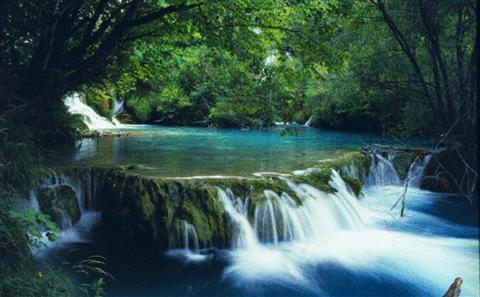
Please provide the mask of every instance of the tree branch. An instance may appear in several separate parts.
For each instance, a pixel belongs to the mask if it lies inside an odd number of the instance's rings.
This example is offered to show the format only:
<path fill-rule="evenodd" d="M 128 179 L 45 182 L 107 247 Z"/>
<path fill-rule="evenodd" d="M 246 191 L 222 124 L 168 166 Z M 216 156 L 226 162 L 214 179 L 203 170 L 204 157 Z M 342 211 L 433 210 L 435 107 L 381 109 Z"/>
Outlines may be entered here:
<path fill-rule="evenodd" d="M 186 4 L 174 5 L 166 7 L 154 12 L 149 13 L 143 16 L 136 19 L 130 21 L 126 23 L 126 26 L 131 27 L 136 27 L 144 25 L 161 18 L 168 14 L 184 12 L 198 7 L 204 4 L 200 2 L 201 3 L 190 4 Z"/>

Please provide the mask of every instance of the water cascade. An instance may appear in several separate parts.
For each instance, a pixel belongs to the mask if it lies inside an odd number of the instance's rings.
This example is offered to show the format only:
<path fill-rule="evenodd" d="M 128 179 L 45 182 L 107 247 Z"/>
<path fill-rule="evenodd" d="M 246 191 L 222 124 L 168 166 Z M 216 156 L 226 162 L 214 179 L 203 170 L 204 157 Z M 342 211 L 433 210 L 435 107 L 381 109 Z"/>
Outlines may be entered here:
<path fill-rule="evenodd" d="M 306 127 L 310 127 L 313 120 L 313 116 L 310 116 L 307 120 L 304 125 Z"/>
<path fill-rule="evenodd" d="M 49 215 L 56 222 L 61 231 L 56 241 L 50 242 L 48 239 L 46 230 L 42 231 L 43 241 L 47 248 L 36 249 L 32 251 L 36 256 L 41 257 L 48 253 L 48 250 L 62 247 L 71 242 L 81 242 L 87 240 L 92 228 L 97 225 L 100 220 L 100 213 L 96 208 L 96 192 L 99 177 L 84 173 L 74 177 L 65 174 L 53 172 L 49 177 L 43 179 L 37 188 L 30 191 L 29 196 L 30 207 L 37 211 L 41 211 Z"/>
<path fill-rule="evenodd" d="M 401 185 L 400 179 L 396 170 L 392 162 L 395 154 L 389 154 L 387 158 L 383 157 L 380 153 L 376 152 L 372 152 L 370 156 L 371 162 L 371 166 L 369 175 L 365 183 L 368 186 L 378 186 L 397 185 Z"/>
<path fill-rule="evenodd" d="M 298 202 L 285 193 L 278 194 L 269 190 L 264 191 L 262 199 L 256 205 L 252 222 L 248 219 L 248 197 L 244 202 L 230 191 L 219 190 L 219 196 L 227 212 L 234 224 L 234 247 L 243 249 L 258 248 L 262 245 L 278 245 L 282 242 L 288 241 L 309 242 L 326 240 L 340 230 L 357 230 L 362 229 L 363 223 L 359 213 L 359 207 L 354 196 L 350 192 L 338 173 L 333 170 L 331 185 L 337 189 L 337 193 L 332 194 L 323 192 L 307 184 L 296 184 L 284 177 L 281 177 L 302 201 Z"/>
<path fill-rule="evenodd" d="M 377 152 L 371 152 L 369 156 L 371 160 L 371 164 L 370 171 L 365 183 L 366 187 L 373 186 L 398 186 L 403 185 L 408 182 L 409 187 L 415 188 L 419 187 L 423 177 L 423 171 L 428 164 L 432 156 L 431 154 L 417 156 L 410 165 L 404 180 L 400 179 L 393 163 L 395 157 L 395 153 L 389 153 L 386 158 Z"/>
<path fill-rule="evenodd" d="M 194 226 L 186 221 L 181 219 L 176 219 L 173 225 L 173 230 L 169 238 L 169 249 L 166 254 L 171 257 L 173 257 L 183 261 L 187 263 L 196 262 L 204 262 L 212 259 L 213 255 L 208 253 L 203 253 L 202 246 L 199 240 L 197 232 Z M 202 243 L 206 248 L 207 244 L 206 243 Z"/>
<path fill-rule="evenodd" d="M 432 156 L 428 155 L 418 157 L 410 166 L 405 181 L 400 179 L 393 165 L 394 155 L 384 157 L 375 152 L 371 157 L 372 163 L 361 198 L 354 196 L 344 179 L 346 175 L 359 178 L 359 170 L 352 165 L 342 166 L 338 172 L 332 169 L 329 184 L 334 191 L 326 192 L 287 176 L 270 176 L 286 185 L 283 192 L 273 188 L 240 197 L 226 186 L 217 187 L 218 198 L 226 221 L 221 221 L 226 233 L 231 234 L 230 248 L 225 249 L 201 240 L 202 231 L 188 215 L 182 215 L 169 222 L 168 247 L 167 255 L 182 260 L 185 264 L 198 262 L 202 273 L 207 261 L 223 261 L 222 279 L 236 286 L 254 290 L 243 295 L 260 295 L 258 288 L 273 287 L 285 293 L 298 296 L 297 292 L 307 292 L 306 296 L 328 296 L 343 292 L 348 296 L 357 289 L 380 288 L 378 292 L 367 291 L 366 296 L 383 296 L 396 292 L 415 296 L 442 295 L 454 276 L 461 275 L 465 280 L 465 292 L 469 296 L 478 290 L 478 264 L 474 261 L 478 254 L 478 241 L 472 237 L 458 238 L 444 235 L 459 229 L 457 225 L 420 211 L 428 203 L 432 203 L 437 197 L 428 192 L 417 189 L 407 192 L 408 215 L 401 220 L 372 208 L 376 202 L 388 210 L 403 188 L 403 183 L 408 182 L 411 188 L 418 188 L 424 169 Z M 99 175 L 76 175 L 54 174 L 42 182 L 41 187 L 55 187 L 67 185 L 73 189 L 82 213 L 82 218 L 78 223 L 62 231 L 61 238 L 74 238 L 77 242 L 79 226 L 86 221 L 91 209 L 95 207 L 97 194 L 106 185 Z M 39 209 L 39 203 L 33 190 L 31 191 L 32 207 Z M 298 176 L 312 174 L 314 169 L 293 172 Z M 351 288 L 346 289 L 341 281 L 345 278 Z M 404 284 L 415 284 L 407 291 L 403 289 Z M 478 229 L 472 228 L 467 233 L 476 235 Z M 425 232 L 439 232 L 430 234 L 418 233 L 419 228 Z M 140 189 L 155 189 L 155 187 L 140 187 Z M 385 280 L 392 280 L 392 284 L 385 284 Z M 224 288 L 226 283 L 222 282 L 218 286 Z M 389 191 L 396 194 L 388 198 Z M 211 180 L 209 186 L 215 186 Z M 232 291 L 221 291 L 226 294 Z"/>
<path fill-rule="evenodd" d="M 83 174 L 80 176 L 73 177 L 62 173 L 53 172 L 50 176 L 42 180 L 40 184 L 40 188 L 44 187 L 48 187 L 53 188 L 60 186 L 67 186 L 71 188 L 75 193 L 77 200 L 78 206 L 83 213 L 89 209 L 93 209 L 95 204 L 96 198 L 97 184 L 97 177 L 90 174 Z M 38 199 L 35 196 L 34 199 Z M 36 202 L 31 202 L 34 204 Z"/>
<path fill-rule="evenodd" d="M 171 249 L 177 249 L 182 248 L 187 251 L 199 252 L 200 248 L 200 245 L 197 233 L 195 227 L 191 224 L 184 220 L 176 220 L 174 224 L 174 229 L 172 238 L 169 245 Z"/>
<path fill-rule="evenodd" d="M 90 130 L 109 129 L 119 128 L 119 122 L 112 122 L 105 118 L 99 115 L 89 106 L 82 102 L 80 93 L 74 93 L 65 97 L 64 102 L 70 113 L 75 114 L 79 114 L 82 116 L 83 120 L 87 126 Z"/>
<path fill-rule="evenodd" d="M 424 156 L 420 156 L 410 165 L 406 180 L 409 184 L 409 187 L 415 188 L 419 188 L 423 177 L 423 172 L 425 168 L 428 164 L 431 159 L 432 156 L 433 155 L 429 154 Z"/>
<path fill-rule="evenodd" d="M 333 171 L 330 182 L 331 186 L 336 189 L 336 193 L 325 193 L 307 184 L 297 184 L 285 177 L 281 177 L 300 200 L 294 200 L 288 194 L 266 190 L 252 211 L 248 212 L 250 200 L 237 198 L 230 190 L 219 189 L 219 196 L 233 224 L 233 249 L 229 251 L 230 262 L 222 277 L 241 287 L 258 288 L 269 284 L 283 292 L 307 291 L 307 296 L 329 296 L 329 279 L 342 279 L 336 272 L 339 266 L 372 279 L 362 285 L 369 285 L 377 279 L 392 279 L 416 285 L 403 294 L 421 296 L 442 294 L 457 274 L 470 281 L 464 286 L 467 296 L 478 289 L 478 264 L 470 265 L 467 269 L 456 264 L 474 261 L 478 240 L 432 237 L 414 233 L 419 224 L 429 225 L 434 221 L 448 231 L 459 227 L 454 224 L 442 222 L 438 219 L 415 211 L 431 194 L 417 190 L 410 193 L 408 198 L 411 218 L 404 218 L 400 222 L 387 215 L 378 220 L 379 212 L 371 209 L 367 200 L 376 200 L 391 207 L 391 201 L 384 195 L 387 189 L 404 189 L 389 159 L 377 157 L 377 166 L 373 166 L 369 177 L 378 183 L 373 184 L 376 192 L 367 191 L 366 196 L 359 200 L 351 194 L 348 187 L 338 173 Z M 410 167 L 407 180 L 413 187 L 417 187 L 423 170 L 431 157 L 427 155 L 417 159 Z M 390 295 L 390 291 L 374 292 L 374 295 Z M 457 249 L 461 245 L 470 252 L 463 254 Z M 390 187 L 377 187 L 382 182 Z M 398 223 L 406 229 L 398 230 Z M 313 273 L 320 268 L 321 274 Z M 342 290 L 342 286 L 333 290 Z M 400 284 L 397 290 L 402 289 Z"/>
<path fill-rule="evenodd" d="M 248 203 L 249 199 L 247 197 L 244 202 L 239 197 L 235 197 L 232 191 L 227 189 L 226 191 L 219 188 L 218 189 L 220 201 L 224 204 L 225 210 L 233 221 L 234 232 L 234 236 L 232 244 L 234 248 L 251 249 L 256 249 L 259 245 L 255 232 L 250 223 L 248 219 Z"/>
<path fill-rule="evenodd" d="M 115 116 L 119 114 L 125 110 L 125 100 L 120 100 L 120 101 L 115 98 L 114 100 L 114 104 L 113 113 Z"/>

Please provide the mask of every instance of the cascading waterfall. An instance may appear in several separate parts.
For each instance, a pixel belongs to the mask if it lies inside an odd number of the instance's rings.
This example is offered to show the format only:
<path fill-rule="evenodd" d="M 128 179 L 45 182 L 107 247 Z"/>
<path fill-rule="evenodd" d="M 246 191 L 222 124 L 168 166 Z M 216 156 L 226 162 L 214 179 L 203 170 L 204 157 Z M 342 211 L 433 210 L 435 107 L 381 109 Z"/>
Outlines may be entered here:
<path fill-rule="evenodd" d="M 171 249 L 183 249 L 187 251 L 199 252 L 200 248 L 200 245 L 197 233 L 195 227 L 191 224 L 184 220 L 179 219 L 175 221 L 173 235 L 171 239 L 169 244 Z"/>
<path fill-rule="evenodd" d="M 303 126 L 308 127 L 310 127 L 312 123 L 313 119 L 313 116 L 310 116 L 304 124 Z"/>
<path fill-rule="evenodd" d="M 185 262 L 203 262 L 207 260 L 212 260 L 213 254 L 203 253 L 202 246 L 206 247 L 209 243 L 200 243 L 197 232 L 195 226 L 186 221 L 181 219 L 176 219 L 173 225 L 173 229 L 170 235 L 169 240 L 169 249 L 166 254 L 169 256 L 177 258 Z"/>
<path fill-rule="evenodd" d="M 125 100 L 117 100 L 115 97 L 114 102 L 113 114 L 116 115 L 117 115 L 125 110 Z"/>
<path fill-rule="evenodd" d="M 398 280 L 399 284 L 412 283 L 421 288 L 419 295 L 429 291 L 433 295 L 441 295 L 451 281 L 451 273 L 462 275 L 466 280 L 465 291 L 469 297 L 478 287 L 474 282 L 478 276 L 478 268 L 472 259 L 479 254 L 463 254 L 458 250 L 477 250 L 478 242 L 471 239 L 418 235 L 418 221 L 424 226 L 432 225 L 433 216 L 423 216 L 413 212 L 416 204 L 426 196 L 414 197 L 422 191 L 411 191 L 408 198 L 409 216 L 393 223 L 381 221 L 365 203 L 369 199 L 385 200 L 385 188 L 376 187 L 378 192 L 368 193 L 361 200 L 355 197 L 341 176 L 349 175 L 358 178 L 358 170 L 353 166 L 347 166 L 340 169 L 341 174 L 333 170 L 329 184 L 337 192 L 327 193 L 307 184 L 294 182 L 286 176 L 275 176 L 288 186 L 290 195 L 266 189 L 260 197 L 238 197 L 229 189 L 218 188 L 218 197 L 232 226 L 232 248 L 223 251 L 209 249 L 208 243 L 200 241 L 194 224 L 186 219 L 176 219 L 173 224 L 167 255 L 192 262 L 216 261 L 217 257 L 227 262 L 222 277 L 242 287 L 257 288 L 255 284 L 265 287 L 269 285 L 283 289 L 308 291 L 306 295 L 329 295 L 328 287 L 332 285 L 330 281 L 340 279 L 345 276 L 350 280 L 358 275 L 366 276 L 364 282 L 378 281 L 371 285 L 381 287 L 384 279 Z M 97 188 L 101 188 L 104 181 L 101 177 L 90 174 L 69 176 L 62 174 L 54 174 L 41 183 L 43 187 L 69 185 L 73 189 L 82 208 L 82 221 L 95 205 Z M 396 174 L 392 164 L 393 158 L 380 158 L 370 174 L 375 182 L 391 180 L 391 176 Z M 406 179 L 413 188 L 418 186 L 423 171 L 432 156 L 426 155 L 417 159 L 410 167 Z M 63 231 L 61 237 L 74 241 L 80 240 L 76 232 L 80 223 Z M 433 225 L 444 224 L 449 228 L 453 227 L 437 219 Z M 32 207 L 39 209 L 38 202 L 32 201 Z M 313 170 L 305 170 L 296 174 L 308 174 Z M 376 295 L 386 295 L 385 290 Z M 396 190 L 403 187 L 389 187 Z M 36 196 L 33 190 L 29 196 Z M 321 291 L 327 287 L 327 294 Z M 373 193 L 378 197 L 369 197 Z"/>
<path fill-rule="evenodd" d="M 384 227 L 392 217 L 386 216 L 387 221 L 377 221 L 378 213 L 365 205 L 350 193 L 348 187 L 338 173 L 333 171 L 330 184 L 337 192 L 333 194 L 325 193 L 307 184 L 297 184 L 286 178 L 282 178 L 301 201 L 295 201 L 285 193 L 278 194 L 272 191 L 264 191 L 261 201 L 256 201 L 253 213 L 248 214 L 248 199 L 243 200 L 236 197 L 231 191 L 219 189 L 219 196 L 233 224 L 234 249 L 230 251 L 231 263 L 224 271 L 223 277 L 237 285 L 255 288 L 257 283 L 263 286 L 270 284 L 289 289 L 296 288 L 313 292 L 313 295 L 328 296 L 318 284 L 330 286 L 318 281 L 326 276 L 338 278 L 335 271 L 330 272 L 328 267 L 344 267 L 348 270 L 377 278 L 398 279 L 400 283 L 410 283 L 421 289 L 411 294 L 421 296 L 428 295 L 442 295 L 455 276 L 460 275 L 469 281 L 465 288 L 468 296 L 478 291 L 478 264 L 473 264 L 466 268 L 457 263 L 472 263 L 477 256 L 478 244 L 477 239 L 463 239 L 431 237 L 417 234 L 418 222 L 429 226 L 434 218 L 430 216 L 425 217 L 411 210 L 413 221 L 403 218 L 401 223 L 407 231 L 400 229 Z M 379 158 L 380 166 L 372 166 L 375 181 L 384 182 L 393 180 L 398 186 L 402 184 L 391 163 L 392 159 Z M 417 187 L 423 171 L 431 156 L 427 155 L 416 160 L 410 167 L 407 180 L 412 187 Z M 414 196 L 424 192 L 413 191 L 413 197 L 409 196 L 409 206 L 413 207 L 423 199 Z M 375 199 L 384 200 L 382 189 L 375 183 L 377 197 L 366 196 L 362 199 Z M 459 245 L 465 247 L 470 253 L 457 252 Z M 315 274 L 316 269 L 322 269 L 322 275 Z M 380 295 L 392 293 L 384 291 Z M 453 228 L 446 223 L 446 228 Z"/>
<path fill-rule="evenodd" d="M 428 164 L 432 156 L 431 154 L 420 156 L 419 155 L 409 167 L 405 180 L 400 180 L 397 172 L 393 164 L 395 156 L 394 152 L 388 154 L 386 158 L 377 152 L 373 152 L 370 154 L 371 164 L 370 171 L 365 184 L 367 186 L 391 186 L 389 185 L 397 186 L 404 185 L 407 181 L 410 188 L 419 188 L 423 175 L 423 171 Z"/>
<path fill-rule="evenodd" d="M 74 177 L 59 173 L 54 172 L 49 177 L 42 180 L 37 188 L 30 191 L 29 195 L 30 207 L 37 211 L 42 211 L 39 202 L 38 191 L 46 188 L 51 189 L 54 196 L 54 201 L 60 201 L 59 187 L 69 187 L 75 195 L 75 199 L 80 213 L 80 217 L 77 222 L 73 223 L 71 218 L 65 209 L 54 206 L 56 210 L 60 215 L 60 219 L 59 226 L 61 230 L 57 240 L 53 242 L 49 242 L 46 230 L 41 228 L 42 236 L 42 240 L 46 247 L 43 248 L 31 250 L 36 257 L 42 257 L 48 253 L 47 251 L 53 248 L 61 247 L 70 242 L 79 242 L 87 240 L 91 230 L 100 220 L 100 212 L 96 210 L 96 191 L 99 180 L 101 180 L 101 176 L 94 176 L 88 173 L 80 174 Z"/>
<path fill-rule="evenodd" d="M 112 122 L 96 113 L 91 107 L 82 102 L 80 93 L 74 93 L 65 97 L 64 102 L 67 107 L 69 112 L 73 114 L 80 114 L 82 117 L 84 122 L 90 130 L 109 129 L 119 128 L 121 124 L 117 120 Z"/>
<path fill-rule="evenodd" d="M 394 159 L 394 154 L 389 154 L 387 158 L 376 152 L 373 152 L 370 156 L 371 161 L 371 165 L 369 175 L 365 183 L 366 186 L 378 186 L 397 185 L 401 185 L 400 179 L 396 170 L 392 163 L 393 157 Z"/>
<path fill-rule="evenodd" d="M 95 181 L 95 177 L 89 174 L 85 174 L 81 176 L 73 178 L 67 175 L 60 173 L 53 172 L 50 177 L 43 179 L 39 187 L 54 187 L 64 185 L 71 187 L 75 194 L 77 199 L 78 205 L 82 213 L 89 209 L 93 209 L 95 202 L 96 190 L 97 182 Z M 38 205 L 38 199 L 34 194 L 31 199 L 37 200 L 36 202 L 34 201 L 30 203 L 34 205 Z"/>
<path fill-rule="evenodd" d="M 406 180 L 408 181 L 409 185 L 409 187 L 415 188 L 419 188 L 423 177 L 423 173 L 425 168 L 428 164 L 431 159 L 432 155 L 428 153 L 428 155 L 417 157 L 420 159 L 415 160 L 410 166 L 407 176 Z"/>
<path fill-rule="evenodd" d="M 337 193 L 331 194 L 323 192 L 307 184 L 296 184 L 284 177 L 281 177 L 302 201 L 297 202 L 285 193 L 278 194 L 268 190 L 264 191 L 262 199 L 256 205 L 252 224 L 248 219 L 248 197 L 244 202 L 230 191 L 219 189 L 219 196 L 224 205 L 225 210 L 233 221 L 234 229 L 234 247 L 242 249 L 259 248 L 262 244 L 273 245 L 278 245 L 282 242 L 289 241 L 309 242 L 326 240 L 339 230 L 357 230 L 362 228 L 363 223 L 358 210 L 359 206 L 338 173 L 333 170 L 331 185 L 337 189 Z"/>
<path fill-rule="evenodd" d="M 224 204 L 225 210 L 233 221 L 234 233 L 233 244 L 233 248 L 254 249 L 258 248 L 259 244 L 254 230 L 248 220 L 248 200 L 250 199 L 246 198 L 244 203 L 239 197 L 235 197 L 232 191 L 228 189 L 224 191 L 223 189 L 219 188 L 218 189 L 220 201 Z"/>

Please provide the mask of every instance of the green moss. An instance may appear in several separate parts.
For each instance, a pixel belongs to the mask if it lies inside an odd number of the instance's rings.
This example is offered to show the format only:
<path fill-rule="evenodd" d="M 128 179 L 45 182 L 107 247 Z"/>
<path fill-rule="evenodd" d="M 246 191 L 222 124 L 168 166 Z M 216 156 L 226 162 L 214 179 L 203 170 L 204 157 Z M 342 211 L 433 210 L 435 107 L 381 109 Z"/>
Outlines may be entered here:
<path fill-rule="evenodd" d="M 319 160 L 315 167 L 301 175 L 294 176 L 290 179 L 296 183 L 306 183 L 315 187 L 327 193 L 335 193 L 336 189 L 329 184 L 331 178 L 332 170 L 336 170 L 345 181 L 352 189 L 357 196 L 360 195 L 363 184 L 361 181 L 368 175 L 370 164 L 369 158 L 363 152 L 350 152 L 334 159 Z M 358 180 L 356 177 L 350 176 L 349 168 L 354 168 L 358 175 Z"/>
<path fill-rule="evenodd" d="M 361 181 L 358 179 L 348 176 L 342 176 L 343 180 L 349 185 L 356 197 L 358 197 L 360 196 L 363 185 L 362 181 Z"/>
<path fill-rule="evenodd" d="M 37 194 L 39 204 L 41 211 L 45 213 L 51 217 L 57 224 L 61 224 L 63 214 L 65 214 L 69 217 L 72 223 L 77 223 L 81 216 L 80 208 L 79 208 L 75 192 L 73 190 L 70 186 L 66 185 L 60 185 L 55 187 L 45 187 L 38 189 Z"/>
<path fill-rule="evenodd" d="M 359 151 L 347 153 L 334 159 L 328 159 L 319 161 L 316 167 L 323 169 L 333 169 L 338 170 L 341 176 L 347 175 L 346 168 L 353 166 L 357 171 L 360 179 L 364 179 L 368 175 L 370 167 L 370 161 L 367 155 Z"/>
<path fill-rule="evenodd" d="M 397 172 L 400 179 L 405 179 L 411 165 L 415 159 L 417 155 L 415 152 L 411 152 L 399 151 L 395 154 L 395 157 L 392 162 Z"/>
<path fill-rule="evenodd" d="M 81 212 L 78 203 L 75 191 L 69 186 L 65 185 L 57 186 L 57 197 L 59 200 L 61 206 L 68 214 L 68 215 L 74 224 L 79 220 L 81 216 Z"/>
<path fill-rule="evenodd" d="M 155 206 L 149 198 L 149 197 L 142 196 L 140 199 L 140 206 L 142 210 L 142 213 L 147 217 L 151 217 L 154 213 L 155 210 Z"/>
<path fill-rule="evenodd" d="M 291 178 L 293 182 L 298 183 L 306 183 L 310 185 L 327 193 L 335 193 L 336 189 L 332 187 L 329 183 L 331 175 L 331 168 L 326 167 L 324 168 L 316 168 L 310 172 L 304 175 L 299 176 L 295 176 Z"/>
<path fill-rule="evenodd" d="M 237 196 L 241 198 L 249 197 L 253 205 L 261 198 L 264 191 L 269 190 L 276 192 L 278 194 L 285 193 L 292 197 L 299 205 L 301 201 L 296 195 L 288 186 L 285 182 L 277 178 L 270 178 L 236 178 L 214 179 L 205 179 L 203 183 L 213 186 L 218 186 L 224 189 L 229 189 Z"/>

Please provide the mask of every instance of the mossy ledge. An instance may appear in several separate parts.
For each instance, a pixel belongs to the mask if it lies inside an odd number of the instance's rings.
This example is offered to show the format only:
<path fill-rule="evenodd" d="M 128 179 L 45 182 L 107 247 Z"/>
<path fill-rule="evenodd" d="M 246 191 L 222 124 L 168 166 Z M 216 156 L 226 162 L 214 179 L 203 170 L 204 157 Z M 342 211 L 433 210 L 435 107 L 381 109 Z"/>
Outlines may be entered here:
<path fill-rule="evenodd" d="M 176 227 L 181 220 L 187 222 L 195 227 L 201 246 L 227 247 L 231 243 L 232 229 L 231 222 L 218 196 L 218 188 L 229 189 L 240 199 L 249 198 L 248 216 L 253 216 L 256 204 L 262 201 L 264 190 L 271 190 L 279 194 L 286 193 L 300 205 L 302 201 L 288 186 L 286 182 L 275 176 L 265 177 L 187 178 L 161 178 L 138 175 L 123 167 L 77 167 L 75 168 L 56 168 L 56 172 L 71 177 L 84 187 L 89 184 L 92 189 L 84 189 L 94 197 L 83 200 L 91 203 L 85 207 L 101 209 L 103 221 L 102 228 L 107 236 L 114 240 L 139 243 L 164 249 L 170 247 L 178 231 Z M 326 192 L 332 193 L 336 190 L 328 184 L 333 169 L 337 170 L 356 195 L 360 195 L 363 180 L 367 176 L 370 164 L 368 156 L 360 152 L 350 152 L 338 158 L 319 161 L 314 168 L 293 174 L 288 178 L 296 183 L 307 183 Z"/>
<path fill-rule="evenodd" d="M 37 194 L 40 210 L 49 215 L 57 224 L 61 226 L 65 224 L 64 219 L 67 218 L 73 224 L 79 221 L 81 214 L 74 190 L 69 185 L 60 185 L 52 187 L 42 187 L 37 190 Z"/>

